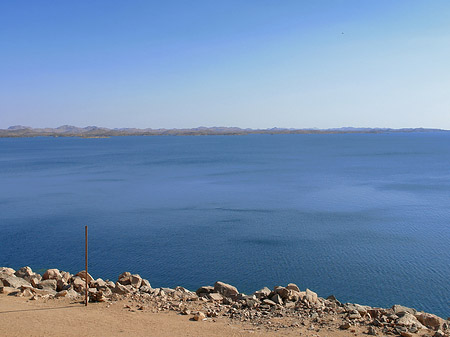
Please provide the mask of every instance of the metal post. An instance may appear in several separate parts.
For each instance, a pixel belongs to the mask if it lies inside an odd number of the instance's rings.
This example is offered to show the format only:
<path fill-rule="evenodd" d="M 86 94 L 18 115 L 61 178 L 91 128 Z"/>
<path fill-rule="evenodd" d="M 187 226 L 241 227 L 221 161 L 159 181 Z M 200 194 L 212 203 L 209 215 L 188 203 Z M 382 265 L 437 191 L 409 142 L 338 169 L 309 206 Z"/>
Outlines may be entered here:
<path fill-rule="evenodd" d="M 88 261 L 88 226 L 85 226 L 85 306 L 89 305 L 88 304 Z"/>

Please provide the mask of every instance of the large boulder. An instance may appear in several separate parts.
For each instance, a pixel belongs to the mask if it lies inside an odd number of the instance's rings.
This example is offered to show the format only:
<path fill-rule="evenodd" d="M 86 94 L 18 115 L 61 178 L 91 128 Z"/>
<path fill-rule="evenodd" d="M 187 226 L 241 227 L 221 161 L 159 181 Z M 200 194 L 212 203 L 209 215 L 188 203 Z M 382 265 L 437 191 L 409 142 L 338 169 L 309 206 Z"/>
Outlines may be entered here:
<path fill-rule="evenodd" d="M 257 296 L 256 297 L 256 298 L 261 299 L 268 298 L 271 293 L 271 290 L 269 288 L 265 287 L 259 290 L 254 292 L 253 295 Z"/>
<path fill-rule="evenodd" d="M 56 291 L 57 289 L 57 282 L 59 282 L 55 279 L 46 279 L 44 280 L 43 280 L 38 284 L 38 288 L 41 289 L 51 291 Z"/>
<path fill-rule="evenodd" d="M 139 289 L 142 283 L 142 279 L 139 274 L 134 274 L 130 276 L 130 283 L 134 288 Z"/>
<path fill-rule="evenodd" d="M 14 269 L 7 267 L 0 267 L 0 274 L 14 275 L 15 271 Z"/>
<path fill-rule="evenodd" d="M 286 286 L 287 289 L 292 290 L 297 292 L 301 292 L 300 291 L 299 287 L 296 284 L 290 283 Z"/>
<path fill-rule="evenodd" d="M 239 293 L 236 287 L 233 286 L 219 281 L 217 281 L 214 286 L 214 292 L 217 292 L 221 294 L 226 297 L 233 297 L 238 295 Z"/>
<path fill-rule="evenodd" d="M 426 326 L 436 329 L 440 327 L 444 323 L 443 319 L 435 315 L 428 313 L 420 312 L 415 315 L 415 316 L 419 322 Z"/>
<path fill-rule="evenodd" d="M 74 276 L 80 277 L 82 280 L 86 280 L 86 272 L 87 271 L 83 270 L 79 272 Z M 87 272 L 87 277 L 88 283 L 92 282 L 93 281 L 93 277 L 88 273 Z"/>
<path fill-rule="evenodd" d="M 43 274 L 42 279 L 44 280 L 53 279 L 55 280 L 62 279 L 62 276 L 59 270 L 57 269 L 49 269 Z"/>
<path fill-rule="evenodd" d="M 124 285 L 119 282 L 116 282 L 115 287 L 112 291 L 117 294 L 122 295 L 131 293 L 133 288 L 132 287 L 131 285 Z"/>
<path fill-rule="evenodd" d="M 404 306 L 398 305 L 394 305 L 393 304 L 392 309 L 394 313 L 395 314 L 399 316 L 403 316 L 405 313 L 409 313 L 413 315 L 414 315 L 418 312 L 415 309 L 406 307 Z"/>
<path fill-rule="evenodd" d="M 314 292 L 308 289 L 306 289 L 306 294 L 305 299 L 311 304 L 316 304 L 318 301 L 318 297 L 317 293 Z"/>
<path fill-rule="evenodd" d="M 424 327 L 418 320 L 414 315 L 408 312 L 402 312 L 404 313 L 403 316 L 398 319 L 397 318 L 396 324 L 399 325 L 408 327 L 415 326 L 419 329 L 421 329 Z"/>
<path fill-rule="evenodd" d="M 118 276 L 118 282 L 123 285 L 130 285 L 131 283 L 131 273 L 129 272 L 125 272 Z"/>
<path fill-rule="evenodd" d="M 210 293 L 214 292 L 214 287 L 210 286 L 202 286 L 196 290 L 196 294 L 201 297 L 202 296 L 208 295 Z"/>
<path fill-rule="evenodd" d="M 19 288 L 24 285 L 31 286 L 31 284 L 27 281 L 14 275 L 15 274 L 10 275 L 6 274 L 0 274 L 0 280 L 5 287 Z"/>
<path fill-rule="evenodd" d="M 32 270 L 30 267 L 26 266 L 21 268 L 14 273 L 15 276 L 22 278 L 29 282 L 30 282 L 32 277 L 36 275 Z"/>

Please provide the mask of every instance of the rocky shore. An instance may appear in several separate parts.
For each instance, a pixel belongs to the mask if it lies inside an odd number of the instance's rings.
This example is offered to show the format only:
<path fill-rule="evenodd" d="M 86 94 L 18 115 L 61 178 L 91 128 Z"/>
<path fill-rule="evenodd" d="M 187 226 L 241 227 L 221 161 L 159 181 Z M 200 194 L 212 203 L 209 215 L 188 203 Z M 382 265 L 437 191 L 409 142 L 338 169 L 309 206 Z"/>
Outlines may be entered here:
<path fill-rule="evenodd" d="M 24 267 L 17 270 L 0 266 L 0 293 L 12 296 L 26 297 L 34 301 L 46 301 L 67 298 L 83 301 L 85 294 L 85 281 L 87 276 L 89 287 L 88 293 L 90 302 L 99 302 L 116 303 L 127 299 L 122 310 L 133 311 L 148 311 L 155 312 L 174 311 L 193 321 L 214 320 L 221 318 L 229 319 L 234 322 L 245 322 L 259 328 L 278 331 L 285 329 L 306 329 L 313 335 L 320 332 L 332 335 L 334 331 L 343 331 L 354 332 L 363 330 L 366 335 L 393 335 L 407 337 L 419 336 L 440 337 L 450 337 L 450 321 L 434 315 L 396 304 L 391 308 L 377 308 L 351 303 L 341 303 L 333 295 L 325 299 L 308 289 L 303 291 L 296 285 L 291 283 L 286 286 L 275 286 L 272 290 L 266 287 L 249 295 L 241 293 L 234 286 L 218 281 L 212 286 L 202 286 L 194 292 L 181 287 L 171 288 L 152 288 L 150 282 L 137 275 L 126 272 L 121 274 L 116 282 L 94 278 L 83 270 L 74 275 L 57 269 L 49 269 L 43 275 L 33 272 L 30 267 Z"/>

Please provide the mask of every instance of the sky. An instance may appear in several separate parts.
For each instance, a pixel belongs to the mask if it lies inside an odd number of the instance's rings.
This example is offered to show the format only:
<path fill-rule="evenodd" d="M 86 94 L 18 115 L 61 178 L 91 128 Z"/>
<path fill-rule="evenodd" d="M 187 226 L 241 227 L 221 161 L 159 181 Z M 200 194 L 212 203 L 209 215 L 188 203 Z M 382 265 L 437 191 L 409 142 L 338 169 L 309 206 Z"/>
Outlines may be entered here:
<path fill-rule="evenodd" d="M 140 1 L 136 0 L 18 1 L 0 0 L 0 128 L 18 125 L 37 127 L 56 127 L 60 125 L 155 128 L 188 128 L 202 126 L 235 126 L 245 128 L 329 128 L 350 126 L 357 127 L 425 127 L 450 129 L 450 1 L 385 0 L 370 1 L 314 0 L 192 0 Z"/>

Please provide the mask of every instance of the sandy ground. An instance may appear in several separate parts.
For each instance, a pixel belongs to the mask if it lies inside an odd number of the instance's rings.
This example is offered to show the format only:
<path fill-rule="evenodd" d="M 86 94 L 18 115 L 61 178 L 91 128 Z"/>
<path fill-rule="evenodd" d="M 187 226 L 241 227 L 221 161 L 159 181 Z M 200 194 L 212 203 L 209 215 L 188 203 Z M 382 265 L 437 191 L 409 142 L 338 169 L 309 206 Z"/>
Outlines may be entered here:
<path fill-rule="evenodd" d="M 180 315 L 174 312 L 169 312 L 133 311 L 124 307 L 130 302 L 124 300 L 112 304 L 102 303 L 90 303 L 86 308 L 82 303 L 67 299 L 29 301 L 27 298 L 11 296 L 0 294 L 0 336 L 197 336 L 309 336 L 313 337 L 332 336 L 344 337 L 349 336 L 368 336 L 360 330 L 348 331 L 311 331 L 304 327 L 281 329 L 277 331 L 270 331 L 263 327 L 255 327 L 251 325 L 231 321 L 226 318 L 216 318 L 198 322 L 190 320 L 190 316 Z"/>

